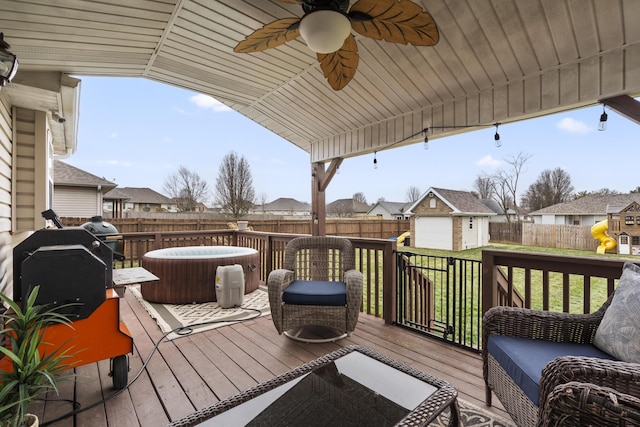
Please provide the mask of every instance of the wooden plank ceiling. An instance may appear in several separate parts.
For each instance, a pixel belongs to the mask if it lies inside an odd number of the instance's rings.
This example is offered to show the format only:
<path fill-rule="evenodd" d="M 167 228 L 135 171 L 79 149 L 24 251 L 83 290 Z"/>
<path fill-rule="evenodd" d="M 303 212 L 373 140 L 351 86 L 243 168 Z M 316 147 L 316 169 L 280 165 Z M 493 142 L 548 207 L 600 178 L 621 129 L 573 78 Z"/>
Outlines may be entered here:
<path fill-rule="evenodd" d="M 373 40 L 355 33 L 360 60 L 356 75 L 346 88 L 336 92 L 330 88 L 323 76 L 315 56 L 301 38 L 259 53 L 233 53 L 234 46 L 255 30 L 276 19 L 303 16 L 299 5 L 273 0 L 0 0 L 0 28 L 20 62 L 19 74 L 31 71 L 57 71 L 78 76 L 89 75 L 142 77 L 210 95 L 310 153 L 311 162 L 351 156 L 422 140 L 421 129 L 431 126 L 430 139 L 462 131 L 448 126 L 490 126 L 591 104 L 616 95 L 640 96 L 640 0 L 413 0 L 431 14 L 439 27 L 440 41 L 435 47 L 416 47 Z"/>

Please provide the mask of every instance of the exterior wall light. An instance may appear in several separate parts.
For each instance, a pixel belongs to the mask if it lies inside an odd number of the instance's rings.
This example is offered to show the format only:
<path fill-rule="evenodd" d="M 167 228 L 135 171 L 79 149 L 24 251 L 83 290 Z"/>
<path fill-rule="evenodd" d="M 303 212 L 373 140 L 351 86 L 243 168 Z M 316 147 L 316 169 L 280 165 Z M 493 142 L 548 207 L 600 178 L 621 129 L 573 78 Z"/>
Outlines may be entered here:
<path fill-rule="evenodd" d="M 18 68 L 18 61 L 15 55 L 8 51 L 10 45 L 4 41 L 4 37 L 2 32 L 0 32 L 0 86 L 4 86 L 12 80 L 16 73 Z"/>

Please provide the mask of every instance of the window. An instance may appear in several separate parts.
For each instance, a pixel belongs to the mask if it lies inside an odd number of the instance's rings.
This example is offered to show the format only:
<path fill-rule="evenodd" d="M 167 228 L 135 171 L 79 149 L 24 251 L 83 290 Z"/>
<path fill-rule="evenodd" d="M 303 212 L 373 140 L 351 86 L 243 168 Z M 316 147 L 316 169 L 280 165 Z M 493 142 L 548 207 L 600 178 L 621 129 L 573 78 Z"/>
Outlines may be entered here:
<path fill-rule="evenodd" d="M 473 217 L 470 217 L 469 220 L 469 229 L 472 230 L 473 228 Z"/>
<path fill-rule="evenodd" d="M 629 244 L 629 240 L 627 235 L 621 235 L 619 239 L 620 239 L 620 244 L 623 245 L 627 245 Z"/>
<path fill-rule="evenodd" d="M 640 216 L 636 216 L 636 224 L 639 225 L 640 225 Z"/>
<path fill-rule="evenodd" d="M 631 236 L 631 243 L 633 246 L 637 246 L 640 245 L 640 236 Z"/>
<path fill-rule="evenodd" d="M 436 199 L 434 198 L 430 198 L 429 201 L 429 207 L 432 208 L 436 208 Z"/>
<path fill-rule="evenodd" d="M 625 216 L 625 225 L 633 225 L 634 223 L 634 217 L 632 216 Z"/>

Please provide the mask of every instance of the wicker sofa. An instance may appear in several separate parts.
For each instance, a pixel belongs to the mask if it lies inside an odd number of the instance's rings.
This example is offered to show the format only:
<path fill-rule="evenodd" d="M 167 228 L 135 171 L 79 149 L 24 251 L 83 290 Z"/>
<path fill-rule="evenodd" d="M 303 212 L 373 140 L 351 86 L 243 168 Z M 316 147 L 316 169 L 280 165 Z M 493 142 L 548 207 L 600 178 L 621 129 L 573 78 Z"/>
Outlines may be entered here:
<path fill-rule="evenodd" d="M 603 352 L 595 343 L 597 331 L 616 297 L 614 292 L 598 311 L 590 314 L 573 314 L 542 311 L 510 307 L 495 307 L 487 311 L 483 318 L 483 372 L 486 390 L 486 404 L 491 407 L 492 391 L 496 395 L 518 426 L 590 426 L 640 425 L 640 363 L 619 360 L 607 352 Z M 635 293 L 640 296 L 640 282 L 635 284 Z M 633 265 L 636 275 L 640 278 L 640 269 Z M 612 316 L 613 307 L 608 314 Z"/>
<path fill-rule="evenodd" d="M 355 252 L 349 239 L 331 236 L 297 237 L 289 242 L 285 248 L 283 267 L 270 273 L 267 282 L 272 320 L 279 333 L 305 341 L 330 341 L 344 337 L 355 329 L 362 304 L 363 282 L 363 274 L 355 269 Z M 297 333 L 306 326 L 319 326 L 338 332 L 326 338 L 303 338 Z"/>

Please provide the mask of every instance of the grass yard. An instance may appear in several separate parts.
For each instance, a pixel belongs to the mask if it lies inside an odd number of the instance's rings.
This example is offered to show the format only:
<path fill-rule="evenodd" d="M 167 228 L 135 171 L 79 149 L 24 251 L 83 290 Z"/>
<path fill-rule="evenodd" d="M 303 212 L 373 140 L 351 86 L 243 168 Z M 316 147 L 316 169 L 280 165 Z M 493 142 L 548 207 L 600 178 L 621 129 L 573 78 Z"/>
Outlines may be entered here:
<path fill-rule="evenodd" d="M 457 338 L 476 344 L 478 343 L 480 330 L 478 323 L 481 318 L 481 272 L 473 262 L 459 262 L 457 269 L 458 277 L 447 285 L 445 276 L 431 272 L 427 274 L 433 283 L 436 305 L 435 317 L 448 324 L 454 321 L 456 333 L 462 335 Z M 412 257 L 412 263 L 420 267 L 432 269 L 443 260 L 449 257 L 477 262 L 481 261 L 483 248 L 460 251 L 433 250 L 399 246 L 398 250 L 414 253 L 421 256 Z M 600 255 L 594 252 L 511 245 L 494 244 L 487 248 L 492 249 L 586 257 L 606 257 L 636 261 L 640 261 L 638 257 L 628 256 L 624 257 L 616 254 Z M 582 275 L 569 275 L 569 313 L 584 313 L 585 282 Z M 550 311 L 563 312 L 563 274 L 550 272 L 549 276 L 548 297 Z M 607 287 L 605 279 L 592 278 L 589 285 L 590 295 L 590 305 L 586 311 L 592 312 L 598 309 L 607 298 Z M 544 294 L 542 272 L 531 270 L 531 308 L 543 309 Z M 524 296 L 525 269 L 513 268 L 514 286 Z M 455 301 L 444 297 L 445 292 L 452 296 L 455 286 L 459 300 Z M 457 311 L 461 316 L 448 317 L 450 312 Z"/>
<path fill-rule="evenodd" d="M 606 257 L 620 259 L 628 259 L 634 261 L 640 261 L 638 257 L 613 254 L 598 254 L 593 251 L 585 251 L 501 244 L 492 244 L 487 248 L 514 251 L 529 252 L 586 257 Z M 461 251 L 434 250 L 408 247 L 403 247 L 398 250 L 405 250 L 420 254 L 435 256 L 453 257 L 474 260 L 481 260 L 483 248 L 477 248 Z M 579 275 L 571 275 L 569 291 L 570 299 L 569 313 L 580 313 L 584 311 L 583 306 L 584 284 L 583 277 Z M 562 300 L 562 286 L 563 276 L 559 273 L 549 273 L 549 310 L 554 311 L 563 311 Z M 597 310 L 607 298 L 606 280 L 594 278 L 591 283 L 591 301 L 590 312 Z M 542 309 L 543 303 L 542 272 L 532 270 L 531 275 L 532 290 L 531 301 L 531 308 Z M 524 293 L 524 269 L 514 268 L 514 284 L 519 292 Z"/>

